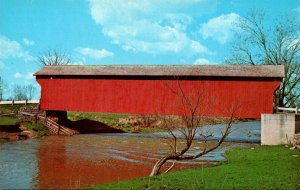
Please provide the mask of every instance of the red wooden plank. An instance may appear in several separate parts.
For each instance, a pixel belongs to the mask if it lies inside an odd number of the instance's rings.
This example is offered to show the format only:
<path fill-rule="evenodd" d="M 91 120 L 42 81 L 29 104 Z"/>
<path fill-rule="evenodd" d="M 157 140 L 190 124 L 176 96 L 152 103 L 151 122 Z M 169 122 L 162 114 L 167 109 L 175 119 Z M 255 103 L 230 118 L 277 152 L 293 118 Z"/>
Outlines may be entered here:
<path fill-rule="evenodd" d="M 166 85 L 178 90 L 177 80 L 149 80 L 103 79 L 46 79 L 38 78 L 37 80 L 42 89 L 41 100 L 41 110 L 62 110 L 71 111 L 94 112 L 128 113 L 135 114 L 173 114 L 177 115 L 182 114 L 183 110 L 179 103 L 178 98 Z M 240 105 L 235 116 L 245 118 L 260 118 L 261 113 L 272 113 L 273 98 L 273 94 L 280 84 L 280 81 L 265 81 L 233 80 L 229 81 L 223 80 L 183 80 L 179 82 L 186 94 L 192 96 L 194 92 L 200 89 L 203 93 L 203 99 L 201 105 L 202 114 L 209 116 L 229 116 L 229 107 Z"/>

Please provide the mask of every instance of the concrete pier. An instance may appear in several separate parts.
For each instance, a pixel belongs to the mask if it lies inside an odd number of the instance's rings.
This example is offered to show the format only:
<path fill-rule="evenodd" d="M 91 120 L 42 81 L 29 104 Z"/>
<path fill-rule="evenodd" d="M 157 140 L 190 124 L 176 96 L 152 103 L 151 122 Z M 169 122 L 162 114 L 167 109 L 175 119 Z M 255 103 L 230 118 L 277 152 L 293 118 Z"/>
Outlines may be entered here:
<path fill-rule="evenodd" d="M 264 145 L 275 145 L 288 144 L 292 144 L 294 140 L 294 136 L 295 134 L 300 132 L 300 114 L 290 113 L 281 113 L 277 114 L 262 114 L 261 117 L 261 144 Z"/>

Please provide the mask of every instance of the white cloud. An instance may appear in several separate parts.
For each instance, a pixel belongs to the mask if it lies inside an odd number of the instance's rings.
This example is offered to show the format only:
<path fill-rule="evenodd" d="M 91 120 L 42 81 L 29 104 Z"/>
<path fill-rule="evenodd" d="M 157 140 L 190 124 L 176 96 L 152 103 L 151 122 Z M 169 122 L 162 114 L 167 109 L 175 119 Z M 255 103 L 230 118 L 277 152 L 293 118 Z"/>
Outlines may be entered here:
<path fill-rule="evenodd" d="M 32 61 L 33 59 L 33 57 L 27 51 L 23 50 L 21 45 L 18 42 L 10 40 L 9 39 L 5 37 L 0 35 L 0 60 L 3 59 L 5 59 L 11 57 L 15 57 L 23 59 L 25 61 Z"/>
<path fill-rule="evenodd" d="M 33 75 L 33 74 L 35 74 L 30 72 L 26 74 L 24 78 L 27 80 L 31 80 L 35 78 Z"/>
<path fill-rule="evenodd" d="M 296 8 L 293 10 L 300 14 L 300 6 Z"/>
<path fill-rule="evenodd" d="M 14 74 L 14 78 L 21 78 L 22 76 L 22 74 L 21 74 L 18 72 Z"/>
<path fill-rule="evenodd" d="M 191 39 L 185 32 L 186 27 L 190 24 L 192 18 L 187 15 L 180 13 L 173 13 L 172 10 L 175 7 L 180 7 L 187 4 L 192 4 L 199 1 L 175 1 L 167 0 L 163 1 L 159 0 L 146 0 L 142 1 L 138 0 L 124 1 L 112 0 L 108 1 L 102 0 L 90 0 L 90 9 L 92 17 L 97 24 L 101 25 L 103 34 L 111 38 L 112 42 L 120 46 L 126 51 L 143 52 L 152 54 L 165 53 L 179 53 L 183 52 L 191 54 L 204 53 L 208 53 L 209 51 L 206 47 L 199 42 Z"/>
<path fill-rule="evenodd" d="M 26 38 L 23 38 L 23 44 L 27 46 L 31 46 L 35 45 L 35 42 Z"/>
<path fill-rule="evenodd" d="M 19 79 L 25 79 L 25 82 L 29 80 L 32 80 L 36 78 L 32 75 L 35 73 L 29 72 L 26 74 L 21 74 L 20 72 L 16 72 L 14 75 L 14 78 Z"/>
<path fill-rule="evenodd" d="M 104 49 L 99 50 L 90 48 L 85 48 L 79 47 L 81 48 L 76 48 L 76 51 L 82 54 L 83 55 L 96 59 L 101 59 L 107 57 L 113 56 L 114 54 L 114 53 Z"/>
<path fill-rule="evenodd" d="M 216 65 L 217 63 L 212 62 L 207 59 L 203 58 L 199 58 L 192 64 L 197 65 Z"/>
<path fill-rule="evenodd" d="M 161 20 L 159 23 L 162 25 L 165 25 L 170 26 L 178 30 L 185 31 L 188 25 L 192 22 L 192 18 L 190 16 L 183 14 L 175 14 L 167 13 L 169 14 L 165 14 L 165 15 Z"/>
<path fill-rule="evenodd" d="M 229 13 L 231 14 L 222 14 L 221 16 L 210 19 L 209 21 L 201 26 L 200 31 L 204 39 L 211 38 L 217 41 L 222 44 L 226 43 L 233 35 L 234 31 L 238 29 L 237 28 L 233 23 L 237 22 L 240 17 L 238 14 L 234 13 Z"/>

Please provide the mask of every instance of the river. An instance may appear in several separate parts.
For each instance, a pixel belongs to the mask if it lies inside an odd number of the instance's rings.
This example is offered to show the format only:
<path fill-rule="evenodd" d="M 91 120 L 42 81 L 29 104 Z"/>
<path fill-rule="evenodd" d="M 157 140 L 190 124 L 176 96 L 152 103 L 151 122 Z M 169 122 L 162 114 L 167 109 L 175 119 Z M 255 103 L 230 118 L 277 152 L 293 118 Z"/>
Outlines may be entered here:
<path fill-rule="evenodd" d="M 70 137 L 64 136 L 47 136 L 40 139 L 32 139 L 20 141 L 4 143 L 0 144 L 0 189 L 30 189 L 34 188 L 45 189 L 71 189 L 87 187 L 94 184 L 125 180 L 146 176 L 148 176 L 155 161 L 167 152 L 169 148 L 167 141 L 159 138 L 151 138 L 147 136 L 131 134 L 83 134 Z M 174 170 L 190 169 L 205 166 L 209 166 L 225 159 L 222 155 L 229 147 L 238 146 L 249 146 L 249 144 L 241 143 L 234 143 L 225 142 L 219 149 L 196 160 L 177 163 Z M 203 142 L 199 141 L 195 141 L 190 153 L 200 150 L 203 146 Z M 216 142 L 209 142 L 211 144 Z"/>

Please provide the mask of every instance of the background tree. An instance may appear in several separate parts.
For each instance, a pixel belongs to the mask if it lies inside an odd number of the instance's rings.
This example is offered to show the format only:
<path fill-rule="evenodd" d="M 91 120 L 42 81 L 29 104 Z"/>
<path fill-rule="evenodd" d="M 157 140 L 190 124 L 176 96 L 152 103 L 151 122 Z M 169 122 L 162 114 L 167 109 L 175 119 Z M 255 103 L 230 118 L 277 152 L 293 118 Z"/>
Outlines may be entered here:
<path fill-rule="evenodd" d="M 13 88 L 13 94 L 14 100 L 27 100 L 26 91 L 26 90 L 25 86 L 17 85 L 16 84 Z"/>
<path fill-rule="evenodd" d="M 36 89 L 33 84 L 28 84 L 30 85 L 26 85 L 25 88 L 25 95 L 26 93 L 27 100 L 32 100 L 35 92 L 36 92 Z"/>
<path fill-rule="evenodd" d="M 4 82 L 2 78 L 1 77 L 0 75 L 0 101 L 3 100 L 4 92 Z"/>
<path fill-rule="evenodd" d="M 38 62 L 44 66 L 54 66 L 63 65 L 67 65 L 72 63 L 71 60 L 66 53 L 60 50 L 54 49 L 53 50 L 49 50 L 44 53 L 40 56 L 38 56 Z"/>
<path fill-rule="evenodd" d="M 270 24 L 266 24 L 266 16 L 264 12 L 253 11 L 247 16 L 240 19 L 237 25 L 239 29 L 236 35 L 235 41 L 232 47 L 232 57 L 225 61 L 230 64 L 271 65 L 285 65 L 285 77 L 282 82 L 280 88 L 276 91 L 276 95 L 279 101 L 278 102 L 279 106 L 289 107 L 289 106 L 293 107 L 300 103 L 300 45 L 299 24 L 290 18 L 285 16 L 279 18 L 275 20 Z"/>
<path fill-rule="evenodd" d="M 187 94 L 182 87 L 179 80 L 177 80 L 176 86 L 167 84 L 166 85 L 177 98 L 176 100 L 172 101 L 172 103 L 177 102 L 176 103 L 183 114 L 175 119 L 174 116 L 164 115 L 166 116 L 158 116 L 160 121 L 163 123 L 163 127 L 167 129 L 171 137 L 168 141 L 170 151 L 164 156 L 156 162 L 149 176 L 155 176 L 160 174 L 163 167 L 168 161 L 173 161 L 173 164 L 163 173 L 165 173 L 171 170 L 175 164 L 176 161 L 185 160 L 190 160 L 198 158 L 218 148 L 223 142 L 230 132 L 233 115 L 233 109 L 231 112 L 231 116 L 229 119 L 224 131 L 221 131 L 221 136 L 218 142 L 217 142 L 212 146 L 208 146 L 207 139 L 213 135 L 210 131 L 199 130 L 197 127 L 201 126 L 204 119 L 203 114 L 203 107 L 201 107 L 204 100 L 209 98 L 205 96 L 203 89 L 194 88 L 194 92 Z M 192 154 L 188 152 L 191 148 L 197 134 L 203 138 L 204 146 L 203 150 L 199 150 L 199 152 Z M 179 138 L 178 133 L 183 137 L 184 144 L 178 142 Z M 177 133 L 174 130 L 176 129 Z"/>
<path fill-rule="evenodd" d="M 13 88 L 13 94 L 14 100 L 32 100 L 33 97 L 35 92 L 36 92 L 36 87 L 35 89 L 34 85 L 30 84 L 28 85 L 23 85 L 25 86 L 19 85 L 15 85 Z"/>

